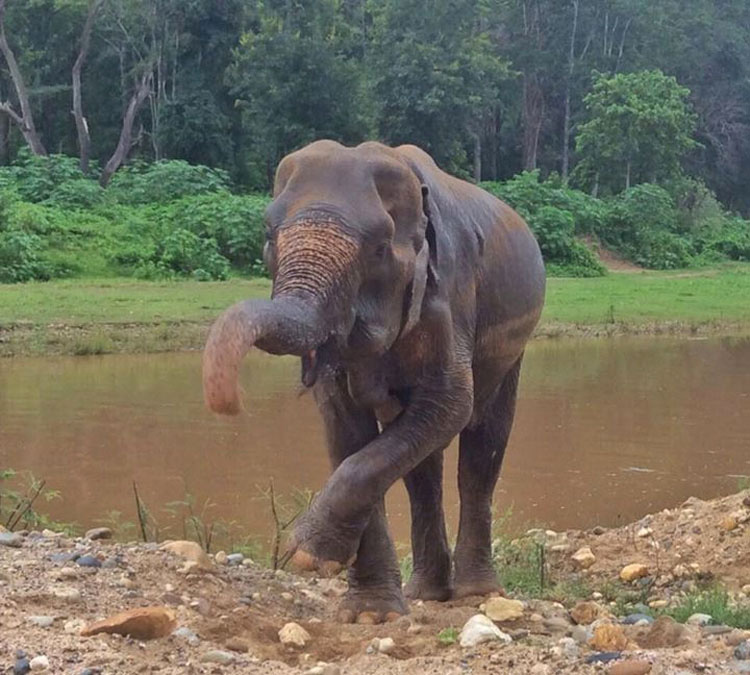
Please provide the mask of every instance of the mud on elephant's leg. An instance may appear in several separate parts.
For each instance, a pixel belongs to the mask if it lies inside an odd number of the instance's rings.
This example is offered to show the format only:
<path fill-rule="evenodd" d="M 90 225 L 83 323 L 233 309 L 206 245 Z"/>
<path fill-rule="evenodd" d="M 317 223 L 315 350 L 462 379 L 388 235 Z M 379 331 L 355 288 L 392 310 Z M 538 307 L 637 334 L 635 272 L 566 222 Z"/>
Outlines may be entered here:
<path fill-rule="evenodd" d="M 460 434 L 459 468 L 460 515 L 458 536 L 454 556 L 454 597 L 463 597 L 471 595 L 484 595 L 501 589 L 493 564 L 491 551 L 492 499 L 513 422 L 520 364 L 520 358 L 506 374 L 495 399 L 485 412 L 484 419 L 473 429 L 466 429 Z"/>
<path fill-rule="evenodd" d="M 413 573 L 405 588 L 405 595 L 412 599 L 445 601 L 451 596 L 451 558 L 444 521 L 442 484 L 443 474 L 443 452 L 440 448 L 404 477 L 411 504 L 411 537 L 413 560 Z"/>

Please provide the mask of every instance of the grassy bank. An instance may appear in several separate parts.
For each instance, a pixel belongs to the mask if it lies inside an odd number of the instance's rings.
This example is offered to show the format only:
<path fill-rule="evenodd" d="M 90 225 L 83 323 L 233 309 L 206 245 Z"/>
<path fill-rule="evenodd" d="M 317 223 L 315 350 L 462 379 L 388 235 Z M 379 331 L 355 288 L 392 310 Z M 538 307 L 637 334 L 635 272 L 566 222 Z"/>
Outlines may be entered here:
<path fill-rule="evenodd" d="M 242 298 L 267 297 L 271 283 L 263 279 L 216 282 L 151 282 L 126 279 L 78 280 L 0 286 L 0 355 L 43 354 L 86 354 L 116 352 L 151 352 L 198 348 L 202 345 L 209 324 L 225 307 Z M 750 333 L 750 264 L 736 264 L 698 271 L 613 273 L 599 279 L 549 279 L 547 302 L 537 335 L 550 337 L 569 336 L 676 333 Z"/>

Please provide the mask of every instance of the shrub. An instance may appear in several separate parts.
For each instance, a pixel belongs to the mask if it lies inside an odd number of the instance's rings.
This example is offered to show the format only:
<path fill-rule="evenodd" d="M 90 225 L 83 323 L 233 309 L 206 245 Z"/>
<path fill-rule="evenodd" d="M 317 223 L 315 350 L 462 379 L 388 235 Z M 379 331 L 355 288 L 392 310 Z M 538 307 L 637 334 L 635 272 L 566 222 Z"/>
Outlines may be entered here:
<path fill-rule="evenodd" d="M 114 200 L 122 204 L 142 204 L 173 201 L 182 197 L 210 192 L 228 191 L 230 182 L 227 172 L 200 165 L 191 165 L 182 160 L 164 160 L 150 164 L 137 162 L 122 168 L 114 175 L 107 190 Z"/>
<path fill-rule="evenodd" d="M 40 255 L 43 245 L 40 237 L 14 228 L 0 231 L 0 283 L 14 283 L 28 281 L 35 279 L 49 279 L 49 273 L 40 259 Z"/>
<path fill-rule="evenodd" d="M 104 202 L 108 193 L 95 181 L 87 178 L 81 177 L 64 181 L 53 188 L 48 197 L 43 201 L 52 205 L 70 208 L 91 208 Z"/>
<path fill-rule="evenodd" d="M 14 187 L 22 200 L 30 202 L 39 202 L 48 199 L 60 185 L 69 181 L 87 180 L 81 172 L 76 158 L 63 155 L 53 155 L 42 157 L 34 155 L 26 148 L 22 148 L 13 166 L 2 169 L 0 177 L 0 186 Z"/>
<path fill-rule="evenodd" d="M 213 238 L 204 239 L 187 230 L 179 228 L 166 237 L 158 252 L 155 267 L 160 276 L 168 276 L 176 274 L 189 275 L 196 279 L 201 281 L 227 278 L 229 270 L 229 262 L 219 254 L 216 242 Z M 146 269 L 152 269 L 147 264 Z"/>

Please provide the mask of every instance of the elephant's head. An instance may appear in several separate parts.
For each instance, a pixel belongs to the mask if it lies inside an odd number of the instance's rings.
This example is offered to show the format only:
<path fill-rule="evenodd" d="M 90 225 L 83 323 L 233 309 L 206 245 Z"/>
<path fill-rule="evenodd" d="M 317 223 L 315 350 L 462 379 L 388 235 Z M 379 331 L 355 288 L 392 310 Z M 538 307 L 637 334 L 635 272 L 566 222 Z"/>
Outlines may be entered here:
<path fill-rule="evenodd" d="M 253 345 L 270 353 L 299 355 L 303 361 L 303 380 L 308 386 L 314 382 L 319 362 L 334 353 L 346 359 L 376 356 L 388 350 L 397 338 L 411 330 L 418 321 L 428 277 L 433 272 L 434 235 L 429 224 L 426 187 L 398 152 L 374 142 L 348 149 L 332 141 L 318 141 L 284 158 L 277 170 L 273 200 L 266 213 L 267 241 L 263 256 L 273 278 L 272 300 L 242 301 L 225 312 L 212 327 L 204 353 L 203 374 L 206 404 L 216 412 L 233 414 L 239 411 L 237 380 L 240 361 Z"/>

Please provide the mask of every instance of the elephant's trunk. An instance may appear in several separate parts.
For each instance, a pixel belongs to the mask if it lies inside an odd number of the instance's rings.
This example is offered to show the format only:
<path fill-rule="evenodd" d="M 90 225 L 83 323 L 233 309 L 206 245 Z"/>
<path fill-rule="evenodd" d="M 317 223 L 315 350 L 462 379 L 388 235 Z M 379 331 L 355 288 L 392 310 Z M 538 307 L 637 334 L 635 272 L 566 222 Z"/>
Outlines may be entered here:
<path fill-rule="evenodd" d="M 220 316 L 211 329 L 204 352 L 203 363 L 203 385 L 206 404 L 214 413 L 237 414 L 241 408 L 237 379 L 241 360 L 253 346 L 274 354 L 309 355 L 332 335 L 346 330 L 351 319 L 343 309 L 350 299 L 346 297 L 352 286 L 356 248 L 354 242 L 332 223 L 305 220 L 295 224 L 279 236 L 277 272 L 274 281 L 274 296 L 272 300 L 254 300 L 237 303 Z"/>

